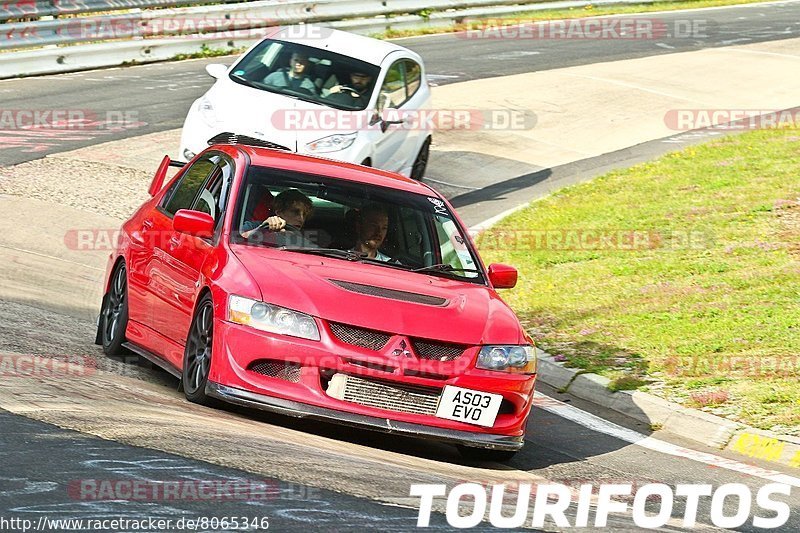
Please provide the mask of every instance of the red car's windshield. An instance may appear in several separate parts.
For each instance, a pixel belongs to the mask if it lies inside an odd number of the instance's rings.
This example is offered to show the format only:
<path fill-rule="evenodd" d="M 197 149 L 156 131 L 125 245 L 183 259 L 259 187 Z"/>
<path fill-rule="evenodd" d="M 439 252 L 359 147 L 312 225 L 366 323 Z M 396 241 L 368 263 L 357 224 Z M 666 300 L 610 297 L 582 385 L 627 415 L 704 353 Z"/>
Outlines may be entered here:
<path fill-rule="evenodd" d="M 259 167 L 251 167 L 240 190 L 231 237 L 233 242 L 274 247 L 301 253 L 316 253 L 344 259 L 365 261 L 393 268 L 416 270 L 483 283 L 483 277 L 475 253 L 452 214 L 439 197 L 411 193 L 390 188 Z"/>

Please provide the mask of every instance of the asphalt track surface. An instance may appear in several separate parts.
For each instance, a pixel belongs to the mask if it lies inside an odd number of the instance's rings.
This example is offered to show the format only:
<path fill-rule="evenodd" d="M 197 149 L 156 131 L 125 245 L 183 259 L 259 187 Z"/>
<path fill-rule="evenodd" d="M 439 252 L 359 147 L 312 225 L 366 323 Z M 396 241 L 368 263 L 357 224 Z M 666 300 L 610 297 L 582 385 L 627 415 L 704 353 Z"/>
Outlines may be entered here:
<path fill-rule="evenodd" d="M 101 517 L 267 515 L 275 530 L 411 530 L 416 520 L 416 511 L 386 505 L 300 483 L 288 484 L 277 478 L 267 480 L 279 488 L 275 498 L 257 502 L 150 502 L 85 502 L 69 497 L 69 484 L 80 478 L 146 479 L 253 478 L 248 472 L 220 467 L 210 463 L 90 437 L 0 411 L 0 447 L 5 453 L 0 465 L 0 516 Z M 665 20 L 714 20 L 707 37 L 665 39 L 660 41 L 499 41 L 476 45 L 449 35 L 401 41 L 423 54 L 433 79 L 440 84 L 597 62 L 794 37 L 800 33 L 800 5 L 775 5 L 664 15 Z M 186 107 L 212 83 L 201 67 L 216 60 L 199 60 L 11 81 L 0 83 L 3 109 L 92 109 L 98 113 L 123 109 L 138 109 L 146 128 L 100 137 L 61 140 L 42 152 L 27 153 L 0 149 L 0 164 L 9 165 L 53 153 L 117 138 L 180 127 Z M 688 457 L 670 456 L 567 419 L 538 406 L 532 412 L 525 449 L 507 466 L 493 464 L 477 465 L 488 472 L 533 473 L 559 483 L 665 483 L 672 486 L 682 483 L 742 483 L 754 490 L 768 482 L 762 478 L 722 469 Z M 351 444 L 452 464 L 463 463 L 451 450 L 414 441 L 354 432 L 333 426 L 306 423 L 234 409 L 267 424 L 288 427 Z M 677 147 L 655 140 L 638 147 L 544 172 L 555 188 L 602 170 L 643 160 Z M 489 194 L 515 192 L 508 196 L 509 207 L 531 191 L 512 182 L 473 192 L 453 202 L 463 212 Z M 800 509 L 796 488 L 791 501 L 792 517 L 780 531 L 800 531 Z M 650 429 L 607 412 L 597 411 L 601 416 L 646 435 Z M 91 325 L 66 321 L 63 325 L 75 328 L 74 334 L 91 335 Z M 614 531 L 636 530 L 629 520 L 609 523 Z M 149 379 L 171 387 L 170 379 L 151 369 Z M 708 524 L 708 502 L 700 506 L 700 521 Z M 442 516 L 434 514 L 433 528 L 447 528 Z M 546 391 L 588 411 L 597 409 Z M 701 448 L 667 436 L 659 437 L 689 448 Z M 739 462 L 743 458 L 721 451 L 713 453 Z M 750 464 L 768 469 L 775 465 L 748 460 Z M 686 143 L 699 142 L 703 137 L 686 137 Z M 324 468 L 325 464 L 313 463 L 306 469 Z M 758 531 L 749 523 L 738 529 Z M 677 506 L 672 516 L 680 516 L 682 509 Z M 477 222 L 478 212 L 467 218 Z M 680 530 L 675 525 L 662 530 Z"/>
<path fill-rule="evenodd" d="M 401 39 L 396 42 L 419 52 L 424 57 L 430 81 L 439 85 L 477 79 L 540 71 L 587 64 L 790 38 L 800 36 L 800 3 L 755 5 L 689 12 L 650 14 L 634 17 L 657 20 L 659 30 L 652 39 L 473 39 L 457 34 Z M 121 69 L 114 69 L 4 81 L 0 82 L 0 99 L 3 109 L 43 109 L 84 110 L 100 119 L 135 109 L 137 120 L 147 125 L 120 132 L 80 132 L 26 139 L 17 147 L 13 138 L 26 132 L 1 131 L 0 165 L 16 164 L 46 155 L 111 140 L 181 127 L 189 105 L 213 84 L 203 67 L 208 63 L 230 62 L 230 57 L 154 64 Z"/>

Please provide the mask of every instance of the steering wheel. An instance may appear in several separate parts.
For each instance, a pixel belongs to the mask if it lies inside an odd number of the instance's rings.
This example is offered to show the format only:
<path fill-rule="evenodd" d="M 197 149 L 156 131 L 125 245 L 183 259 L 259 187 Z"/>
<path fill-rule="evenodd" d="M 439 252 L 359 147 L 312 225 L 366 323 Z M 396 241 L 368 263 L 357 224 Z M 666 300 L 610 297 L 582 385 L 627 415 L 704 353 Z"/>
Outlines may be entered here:
<path fill-rule="evenodd" d="M 343 85 L 339 85 L 340 89 L 339 93 L 346 91 L 350 92 L 352 96 L 360 98 L 361 94 L 355 89 L 349 86 Z"/>

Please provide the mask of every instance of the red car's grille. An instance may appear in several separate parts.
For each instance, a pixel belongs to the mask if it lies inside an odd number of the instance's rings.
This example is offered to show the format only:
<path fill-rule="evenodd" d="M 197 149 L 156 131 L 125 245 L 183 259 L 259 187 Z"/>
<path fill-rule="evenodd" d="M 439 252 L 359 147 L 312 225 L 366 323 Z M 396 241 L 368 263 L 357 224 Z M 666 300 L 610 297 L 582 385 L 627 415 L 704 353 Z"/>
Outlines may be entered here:
<path fill-rule="evenodd" d="M 412 342 L 414 349 L 418 356 L 423 359 L 441 361 L 451 361 L 456 359 L 462 355 L 466 348 L 466 346 L 419 339 L 413 339 Z"/>
<path fill-rule="evenodd" d="M 398 383 L 381 380 L 370 380 L 348 375 L 346 374 L 344 387 L 340 399 L 366 406 L 398 412 L 429 415 L 435 415 L 441 390 L 431 387 Z"/>
<path fill-rule="evenodd" d="M 372 330 L 331 322 L 329 324 L 332 332 L 340 341 L 364 348 L 376 351 L 382 349 L 391 337 L 389 334 Z"/>
<path fill-rule="evenodd" d="M 330 322 L 329 324 L 332 332 L 339 340 L 346 343 L 375 351 L 382 350 L 393 334 L 338 323 Z M 415 338 L 411 340 L 414 350 L 419 358 L 427 360 L 444 361 L 453 361 L 462 355 L 468 346 Z"/>
<path fill-rule="evenodd" d="M 262 375 L 295 383 L 300 383 L 301 365 L 284 361 L 263 359 L 264 360 L 257 360 L 250 364 L 248 370 Z"/>

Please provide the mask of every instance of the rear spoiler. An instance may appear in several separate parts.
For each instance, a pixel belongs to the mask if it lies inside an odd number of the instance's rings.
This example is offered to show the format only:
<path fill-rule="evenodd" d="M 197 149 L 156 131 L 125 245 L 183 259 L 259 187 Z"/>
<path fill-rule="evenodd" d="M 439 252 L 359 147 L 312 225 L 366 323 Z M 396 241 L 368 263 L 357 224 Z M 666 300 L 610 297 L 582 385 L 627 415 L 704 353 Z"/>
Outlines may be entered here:
<path fill-rule="evenodd" d="M 151 197 L 156 195 L 162 187 L 168 171 L 169 167 L 175 167 L 182 168 L 187 164 L 180 161 L 173 160 L 167 155 L 165 155 L 160 164 L 152 180 L 148 191 Z"/>

